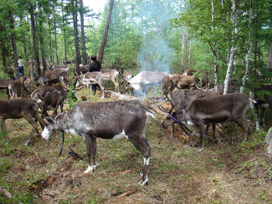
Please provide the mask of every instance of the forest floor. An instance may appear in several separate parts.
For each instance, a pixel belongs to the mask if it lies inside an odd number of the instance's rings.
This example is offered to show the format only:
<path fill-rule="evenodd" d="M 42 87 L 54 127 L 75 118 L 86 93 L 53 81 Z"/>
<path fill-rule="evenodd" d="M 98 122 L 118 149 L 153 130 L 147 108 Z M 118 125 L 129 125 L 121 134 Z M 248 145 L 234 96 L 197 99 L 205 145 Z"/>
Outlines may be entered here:
<path fill-rule="evenodd" d="M 169 130 L 162 129 L 160 125 L 165 116 L 155 113 L 157 120 L 151 119 L 147 131 L 147 136 L 149 144 L 152 149 L 148 185 L 142 186 L 138 184 L 141 179 L 139 173 L 143 167 L 143 155 L 127 140 L 118 141 L 97 139 L 97 160 L 100 165 L 93 173 L 86 174 L 82 173 L 88 166 L 86 147 L 84 141 L 81 136 L 75 137 L 66 133 L 65 138 L 64 149 L 58 163 L 56 163 L 62 143 L 61 132 L 53 133 L 48 143 L 40 137 L 33 137 L 29 146 L 23 146 L 31 131 L 31 126 L 24 119 L 16 120 L 7 120 L 7 129 L 10 141 L 6 146 L 4 133 L 0 135 L 0 186 L 12 194 L 10 199 L 0 193 L 0 203 L 89 203 L 172 203 L 272 203 L 272 157 L 264 152 L 265 145 L 264 141 L 268 127 L 263 129 L 259 134 L 255 132 L 254 121 L 250 124 L 252 129 L 249 141 L 243 142 L 243 130 L 234 123 L 227 123 L 228 128 L 223 130 L 218 128 L 216 134 L 218 141 L 205 140 L 205 151 L 199 152 L 197 147 L 185 146 L 186 138 L 178 131 L 175 138 L 171 139 Z M 76 93 L 79 100 L 81 95 L 87 95 L 88 100 L 99 101 L 100 91 L 94 96 L 90 96 L 88 92 L 81 91 Z M 69 147 L 84 159 L 82 161 L 73 157 L 65 160 L 69 152 Z M 73 106 L 65 105 L 66 112 Z M 104 101 L 117 100 L 112 98 L 105 98 Z"/>

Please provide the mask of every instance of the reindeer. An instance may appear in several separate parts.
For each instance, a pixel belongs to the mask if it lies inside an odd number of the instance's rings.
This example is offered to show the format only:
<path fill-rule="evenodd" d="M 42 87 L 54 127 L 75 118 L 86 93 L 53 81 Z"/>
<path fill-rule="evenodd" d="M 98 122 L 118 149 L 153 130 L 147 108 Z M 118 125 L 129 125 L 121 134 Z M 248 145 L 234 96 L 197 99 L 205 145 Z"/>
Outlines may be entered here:
<path fill-rule="evenodd" d="M 19 119 L 23 118 L 27 120 L 32 126 L 33 128 L 31 133 L 25 144 L 27 146 L 29 143 L 36 129 L 37 133 L 38 131 L 38 127 L 37 123 L 33 120 L 33 118 L 41 124 L 41 125 L 43 129 L 45 125 L 45 121 L 39 116 L 38 111 L 38 107 L 37 103 L 30 99 L 16 99 L 12 100 L 8 100 L 8 101 L 4 100 L 0 100 L 0 120 L 2 124 L 2 131 L 7 132 L 5 121 L 7 119 Z M 6 132 L 6 144 L 8 144 L 8 135 Z"/>
<path fill-rule="evenodd" d="M 4 90 L 5 89 L 9 100 L 10 95 L 9 97 L 9 94 L 8 85 L 15 80 L 12 80 L 14 79 L 8 78 L 4 77 L 6 78 L 0 78 L 0 90 Z"/>
<path fill-rule="evenodd" d="M 18 94 L 19 94 L 22 99 L 22 96 L 23 98 L 24 92 L 29 93 L 29 90 L 28 89 L 30 85 L 30 83 L 29 85 L 30 80 L 26 78 L 28 77 L 21 77 L 19 81 L 11 81 L 8 86 L 9 98 L 12 99 L 17 98 Z"/>
<path fill-rule="evenodd" d="M 128 72 L 127 69 L 125 75 L 123 75 L 120 71 L 118 72 L 122 74 L 122 78 L 121 76 L 122 79 L 121 84 L 125 83 L 125 81 L 127 81 L 131 79 L 132 77 L 133 79 L 133 75 L 132 72 Z"/>
<path fill-rule="evenodd" d="M 193 76 L 194 73 L 198 71 L 194 70 L 187 69 L 186 71 L 185 69 L 183 75 L 186 76 Z"/>
<path fill-rule="evenodd" d="M 74 76 L 80 75 L 81 74 L 85 74 L 85 73 L 90 71 L 90 64 L 85 65 L 79 66 L 79 69 L 74 68 L 73 70 L 74 74 Z"/>
<path fill-rule="evenodd" d="M 123 79 L 126 84 L 126 89 L 125 87 L 126 92 L 131 88 L 137 91 L 141 90 L 142 87 L 143 89 L 143 94 L 144 92 L 146 96 L 147 94 L 147 87 L 150 86 L 155 86 L 160 85 L 163 92 L 166 96 L 167 98 L 167 86 L 169 82 L 172 78 L 172 75 L 166 72 L 160 72 L 146 71 L 142 71 L 134 77 L 129 80 L 125 80 L 123 77 Z"/>
<path fill-rule="evenodd" d="M 116 92 L 120 93 L 119 89 L 119 85 L 118 80 L 119 72 L 115 69 L 100 69 L 100 70 L 103 74 L 103 81 L 112 81 L 114 83 L 115 87 L 115 92 Z"/>
<path fill-rule="evenodd" d="M 42 133 L 42 137 L 48 140 L 50 135 L 56 130 L 68 132 L 75 136 L 80 134 L 86 143 L 89 166 L 84 172 L 85 173 L 91 172 L 99 165 L 96 161 L 96 138 L 120 140 L 121 139 L 127 139 L 144 155 L 144 165 L 141 183 L 139 184 L 144 185 L 148 182 L 148 169 L 150 158 L 151 149 L 147 141 L 146 132 L 147 124 L 150 116 L 155 118 L 153 114 L 145 107 L 140 103 L 136 101 L 124 101 L 104 102 L 96 103 L 85 101 L 83 101 L 76 104 L 72 110 L 67 113 L 62 113 L 53 118 L 47 118 L 48 122 L 45 127 Z M 91 160 L 93 155 L 93 161 Z"/>
<path fill-rule="evenodd" d="M 61 83 L 66 87 L 68 84 L 68 69 L 70 68 L 59 68 L 52 71 L 48 71 L 44 72 L 44 74 L 40 77 L 37 80 L 38 85 L 46 84 L 47 85 L 52 85 L 54 83 Z"/>
<path fill-rule="evenodd" d="M 255 113 L 256 118 L 256 129 L 259 130 L 260 130 L 260 119 L 263 111 L 263 124 L 265 127 L 265 118 L 267 109 L 270 108 L 272 111 L 272 85 L 262 85 L 258 88 L 256 88 L 251 91 L 251 94 L 257 102 L 255 105 L 255 106 L 257 110 Z M 260 95 L 262 95 L 257 93 L 263 93 L 261 98 Z"/>
<path fill-rule="evenodd" d="M 53 110 L 53 112 L 56 116 L 57 114 L 57 110 L 60 105 L 61 112 L 63 112 L 63 103 L 67 98 L 67 90 L 65 90 L 60 84 L 56 84 L 58 85 L 41 87 L 33 91 L 31 95 L 31 99 L 37 102 L 39 106 L 39 107 L 42 111 L 42 113 L 44 116 L 48 116 L 47 110 L 49 109 Z"/>
<path fill-rule="evenodd" d="M 229 120 L 233 120 L 241 127 L 245 130 L 244 141 L 247 141 L 249 132 L 249 127 L 246 118 L 246 113 L 248 109 L 251 102 L 251 98 L 245 94 L 237 93 L 232 94 L 228 94 L 216 97 L 210 98 L 197 99 L 192 102 L 190 106 L 189 106 L 184 109 L 176 109 L 176 118 L 180 121 L 193 123 L 195 126 L 191 136 L 195 133 L 198 127 L 200 128 L 200 135 L 202 147 L 200 150 L 204 150 L 204 125 L 207 124 L 218 123 L 225 122 Z M 172 106 L 171 111 L 173 110 L 173 104 Z"/>
<path fill-rule="evenodd" d="M 101 99 L 104 99 L 104 93 L 103 78 L 103 74 L 100 72 L 88 72 L 84 74 L 83 74 L 80 76 L 77 75 L 75 78 L 76 79 L 75 86 L 76 88 L 83 84 L 85 84 L 87 87 L 88 89 L 89 84 L 98 84 L 99 88 L 100 87 L 102 94 Z M 92 86 L 90 86 L 90 90 L 92 91 Z"/>
<path fill-rule="evenodd" d="M 176 74 L 172 74 L 172 76 L 170 82 L 170 86 L 169 91 L 171 92 L 175 89 L 173 88 L 184 89 L 196 87 L 199 88 L 197 85 L 198 80 L 197 79 L 195 76 L 187 76 Z"/>
<path fill-rule="evenodd" d="M 201 90 L 195 89 L 182 89 L 180 90 L 174 91 L 171 96 L 171 101 L 175 110 L 182 110 L 189 106 L 195 99 L 208 98 L 215 97 L 220 95 L 219 92 L 206 92 Z M 162 123 L 162 127 L 166 129 L 169 126 L 171 126 L 171 135 L 174 139 L 174 124 L 177 122 L 170 117 L 167 117 Z M 170 111 L 165 109 L 161 106 L 160 105 L 159 109 L 164 112 L 169 112 L 169 114 L 172 110 Z M 213 138 L 215 138 L 215 124 L 212 124 L 213 132 Z M 178 113 L 174 112 L 170 114 L 175 118 L 176 118 Z M 208 126 L 207 124 L 206 133 L 208 130 Z"/>

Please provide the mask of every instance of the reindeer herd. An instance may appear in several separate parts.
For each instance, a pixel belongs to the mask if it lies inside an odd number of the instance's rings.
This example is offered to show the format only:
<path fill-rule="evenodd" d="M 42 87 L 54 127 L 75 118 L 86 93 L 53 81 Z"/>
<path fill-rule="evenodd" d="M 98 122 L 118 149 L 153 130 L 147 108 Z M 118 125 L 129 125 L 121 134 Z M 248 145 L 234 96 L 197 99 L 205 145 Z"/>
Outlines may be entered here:
<path fill-rule="evenodd" d="M 39 135 L 37 122 L 39 122 L 43 130 L 41 135 L 44 139 L 48 140 L 53 131 L 58 130 L 72 134 L 82 136 L 86 145 L 88 158 L 88 167 L 83 173 L 87 173 L 91 172 L 99 165 L 96 160 L 96 138 L 117 140 L 124 139 L 129 140 L 142 154 L 144 158 L 144 165 L 140 185 L 145 185 L 148 181 L 148 168 L 150 159 L 151 149 L 147 141 L 146 132 L 148 122 L 150 117 L 155 118 L 154 114 L 138 100 L 122 100 L 110 102 L 101 102 L 97 103 L 86 101 L 79 102 L 67 113 L 63 112 L 63 105 L 67 97 L 67 92 L 69 91 L 68 68 L 62 67 L 56 68 L 46 72 L 40 77 L 36 79 L 37 85 L 44 85 L 31 92 L 29 91 L 30 81 L 26 78 L 22 78 L 19 82 L 12 79 L 6 78 L 0 80 L 0 89 L 6 89 L 8 96 L 8 100 L 0 100 L 0 120 L 2 124 L 2 129 L 6 134 L 6 144 L 8 144 L 8 135 L 5 122 L 6 119 L 16 119 L 25 118 L 33 127 L 31 134 L 24 145 L 28 145 L 32 137 L 35 133 Z M 114 69 L 102 69 L 101 72 L 89 72 L 87 64 L 74 71 L 74 89 L 78 89 L 83 85 L 97 84 L 101 90 L 102 94 L 101 99 L 104 99 L 104 81 L 112 81 L 115 86 L 115 92 L 119 92 L 118 76 L 122 79 L 121 83 L 125 84 L 125 91 L 127 92 L 131 89 L 147 95 L 147 87 L 152 86 L 160 86 L 164 95 L 171 105 L 169 109 L 159 106 L 160 110 L 168 114 L 162 124 L 162 128 L 172 127 L 172 137 L 174 137 L 174 123 L 180 124 L 182 131 L 186 132 L 185 128 L 186 124 L 194 126 L 191 137 L 195 134 L 198 128 L 200 129 L 201 146 L 200 150 L 204 150 L 204 133 L 205 125 L 213 125 L 213 138 L 215 138 L 215 124 L 230 121 L 236 122 L 245 132 L 244 138 L 245 142 L 249 136 L 249 127 L 246 116 L 248 108 L 251 107 L 255 110 L 256 116 L 260 116 L 260 109 L 269 107 L 272 108 L 272 96 L 266 94 L 263 99 L 254 98 L 244 94 L 235 93 L 238 88 L 229 89 L 229 94 L 223 95 L 211 89 L 204 91 L 198 85 L 198 81 L 196 77 L 191 75 L 189 71 L 184 75 L 172 74 L 165 72 L 159 72 L 143 71 L 133 77 L 132 73 L 128 72 L 125 74 Z M 261 90 L 272 93 L 272 85 L 253 90 L 253 94 Z M 58 106 L 61 110 L 61 114 L 57 114 Z M 50 116 L 48 110 L 54 110 Z M 259 118 L 256 124 L 259 129 Z M 179 89 L 173 92 L 175 88 Z"/>

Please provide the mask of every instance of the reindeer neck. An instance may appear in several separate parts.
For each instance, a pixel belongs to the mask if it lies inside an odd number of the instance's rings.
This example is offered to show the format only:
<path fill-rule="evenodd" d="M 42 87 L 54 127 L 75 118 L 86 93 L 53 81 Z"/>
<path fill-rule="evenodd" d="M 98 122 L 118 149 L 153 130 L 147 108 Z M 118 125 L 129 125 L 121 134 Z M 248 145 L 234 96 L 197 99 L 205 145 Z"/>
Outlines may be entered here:
<path fill-rule="evenodd" d="M 56 124 L 59 129 L 67 132 L 68 131 L 67 124 L 67 114 L 61 114 L 63 115 L 58 115 L 56 118 Z"/>

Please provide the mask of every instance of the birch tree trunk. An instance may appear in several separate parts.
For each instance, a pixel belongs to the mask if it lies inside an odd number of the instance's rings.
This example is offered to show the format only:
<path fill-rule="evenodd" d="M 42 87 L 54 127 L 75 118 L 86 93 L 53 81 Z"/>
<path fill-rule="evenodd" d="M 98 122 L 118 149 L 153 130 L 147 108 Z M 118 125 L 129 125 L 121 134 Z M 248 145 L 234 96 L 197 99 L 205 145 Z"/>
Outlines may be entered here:
<path fill-rule="evenodd" d="M 244 93 L 245 86 L 249 68 L 249 58 L 252 50 L 252 46 L 251 31 L 252 18 L 253 10 L 253 0 L 250 0 L 249 18 L 249 35 L 248 50 L 247 52 L 245 61 L 246 65 L 244 74 L 242 80 L 242 84 L 240 88 L 240 93 Z"/>
<path fill-rule="evenodd" d="M 103 55 L 106 42 L 109 28 L 112 12 L 113 8 L 114 0 L 110 0 L 109 8 L 106 22 L 105 27 L 103 34 L 103 35 L 100 48 L 98 58 L 98 62 L 99 60 L 101 64 L 102 63 Z"/>
<path fill-rule="evenodd" d="M 214 39 L 212 47 L 214 58 L 214 70 L 215 86 L 215 91 L 218 91 L 218 82 L 217 67 L 217 53 L 216 46 L 216 42 Z M 214 1 L 212 0 L 212 30 L 214 38 L 215 36 L 215 32 L 213 24 L 214 22 L 215 9 L 214 8 Z"/>
<path fill-rule="evenodd" d="M 232 8 L 233 9 L 232 14 L 232 19 L 234 28 L 232 32 L 232 44 L 230 57 L 228 66 L 226 76 L 224 83 L 224 90 L 223 94 L 227 94 L 228 92 L 228 84 L 230 79 L 232 67 L 234 56 L 236 54 L 237 48 L 235 45 L 236 41 L 236 36 L 237 30 L 236 26 L 237 22 L 236 5 L 236 0 L 232 0 L 233 3 Z"/>
<path fill-rule="evenodd" d="M 181 73 L 185 72 L 183 71 L 187 69 L 186 64 L 186 54 L 187 44 L 186 35 L 186 31 L 183 31 L 182 36 L 182 69 L 184 70 L 181 70 Z"/>

